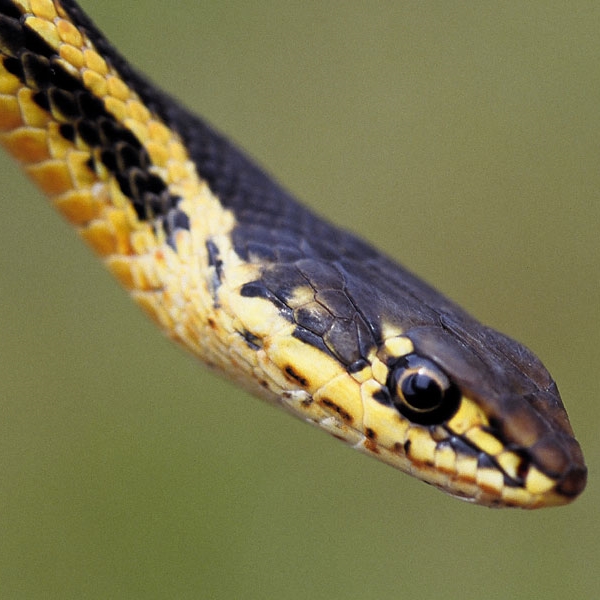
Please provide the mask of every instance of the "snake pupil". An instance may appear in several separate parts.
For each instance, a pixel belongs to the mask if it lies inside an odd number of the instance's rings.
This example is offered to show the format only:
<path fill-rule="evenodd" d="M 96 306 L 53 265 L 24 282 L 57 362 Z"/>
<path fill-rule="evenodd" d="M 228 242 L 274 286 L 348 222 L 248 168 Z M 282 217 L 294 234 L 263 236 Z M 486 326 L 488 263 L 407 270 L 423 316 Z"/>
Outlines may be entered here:
<path fill-rule="evenodd" d="M 402 395 L 407 403 L 415 410 L 425 411 L 434 409 L 440 405 L 443 399 L 443 391 L 437 383 L 433 379 L 426 375 L 421 373 L 417 373 L 408 376 L 402 381 L 401 388 Z"/>
<path fill-rule="evenodd" d="M 411 354 L 401 358 L 391 369 L 387 384 L 395 406 L 400 413 L 414 423 L 424 425 L 438 424 L 447 421 L 456 413 L 460 404 L 461 394 L 457 387 L 440 368 L 432 361 L 415 354 Z"/>

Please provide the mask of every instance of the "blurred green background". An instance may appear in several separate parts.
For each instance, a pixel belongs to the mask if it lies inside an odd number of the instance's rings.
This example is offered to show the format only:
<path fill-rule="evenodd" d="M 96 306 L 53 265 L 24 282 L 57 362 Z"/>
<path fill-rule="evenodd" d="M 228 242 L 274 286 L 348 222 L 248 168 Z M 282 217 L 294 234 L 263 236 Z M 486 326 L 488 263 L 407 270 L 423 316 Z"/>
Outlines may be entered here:
<path fill-rule="evenodd" d="M 367 599 L 372 598 L 596 598 L 600 592 L 599 378 L 600 262 L 600 4 L 594 2 L 354 2 L 123 2 L 86 0 L 84 8 L 130 60 L 237 141 L 297 195 L 331 219 L 362 234 L 490 324 L 526 343 L 540 355 L 558 382 L 590 468 L 588 490 L 572 506 L 535 512 L 490 510 L 461 503 L 354 451 L 217 379 L 168 341 L 142 316 L 87 249 L 4 155 L 0 161 L 3 213 L 0 224 L 0 599 L 191 598 Z"/>

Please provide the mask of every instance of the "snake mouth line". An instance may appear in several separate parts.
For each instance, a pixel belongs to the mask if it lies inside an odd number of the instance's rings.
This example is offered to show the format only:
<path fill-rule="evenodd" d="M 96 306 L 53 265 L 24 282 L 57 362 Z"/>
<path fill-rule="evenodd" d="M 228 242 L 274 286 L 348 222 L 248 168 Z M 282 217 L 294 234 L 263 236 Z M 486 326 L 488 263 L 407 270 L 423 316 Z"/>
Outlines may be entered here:
<path fill-rule="evenodd" d="M 448 439 L 443 442 L 448 444 L 459 454 L 467 456 L 474 456 L 477 460 L 478 468 L 486 469 L 493 469 L 499 471 L 503 476 L 505 486 L 520 488 L 525 485 L 526 474 L 530 461 L 525 450 L 519 449 L 512 449 L 508 445 L 506 449 L 518 456 L 521 461 L 519 472 L 512 476 L 502 466 L 495 457 L 486 452 L 477 446 L 474 442 L 463 436 L 458 435 L 445 425 L 444 429 L 448 434 Z"/>

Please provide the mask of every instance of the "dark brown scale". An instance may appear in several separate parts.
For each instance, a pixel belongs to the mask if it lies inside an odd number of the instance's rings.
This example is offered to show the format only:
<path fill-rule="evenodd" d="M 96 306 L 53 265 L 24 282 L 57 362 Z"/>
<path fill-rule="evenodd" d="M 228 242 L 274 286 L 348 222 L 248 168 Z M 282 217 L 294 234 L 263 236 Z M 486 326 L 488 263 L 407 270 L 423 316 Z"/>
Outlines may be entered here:
<path fill-rule="evenodd" d="M 266 270 L 262 278 L 262 282 L 272 293 L 283 301 L 286 302 L 293 297 L 297 289 L 306 286 L 307 282 L 298 269 L 292 264 L 276 264 Z"/>
<path fill-rule="evenodd" d="M 341 272 L 334 265 L 323 261 L 311 259 L 304 259 L 296 262 L 295 265 L 299 271 L 315 290 L 326 290 L 330 289 L 339 290 L 343 290 L 345 285 L 345 280 Z"/>
<path fill-rule="evenodd" d="M 10 73 L 15 76 L 22 81 L 24 80 L 24 76 L 22 67 L 21 63 L 18 59 L 8 56 L 3 58 L 3 64 L 6 70 Z"/>
<path fill-rule="evenodd" d="M 62 137 L 68 141 L 74 142 L 76 138 L 76 133 L 75 129 L 73 125 L 69 123 L 64 123 L 59 125 L 59 132 Z M 92 171 L 94 168 L 93 158 L 91 156 L 90 159 L 91 163 L 87 165 Z"/>
<path fill-rule="evenodd" d="M 296 326 L 292 334 L 293 337 L 313 347 L 318 349 L 324 353 L 329 356 L 334 356 L 330 349 L 326 346 L 321 336 L 315 334 L 311 331 L 300 326 Z"/>
<path fill-rule="evenodd" d="M 72 94 L 60 89 L 52 88 L 48 92 L 48 97 L 53 115 L 57 116 L 62 121 L 74 121 L 78 116 L 78 108 Z"/>
<path fill-rule="evenodd" d="M 25 47 L 25 38 L 22 26 L 18 19 L 19 14 L 16 18 L 11 18 L 11 16 L 5 15 L 0 15 L 0 51 L 5 54 L 14 56 Z"/>
<path fill-rule="evenodd" d="M 254 281 L 243 285 L 239 293 L 244 297 L 259 297 L 268 300 L 278 308 L 281 316 L 293 322 L 293 312 L 289 307 L 260 281 Z"/>
<path fill-rule="evenodd" d="M 78 79 L 65 70 L 59 62 L 56 56 L 51 58 L 51 63 L 53 71 L 53 85 L 57 88 L 74 94 L 82 89 L 82 85 Z"/>
<path fill-rule="evenodd" d="M 357 373 L 361 371 L 368 366 L 369 366 L 369 363 L 367 359 L 363 359 L 361 358 L 354 362 L 349 365 L 348 366 L 348 371 L 350 374 Z"/>
<path fill-rule="evenodd" d="M 48 58 L 48 59 L 55 55 L 54 49 L 36 32 L 26 25 L 25 24 L 22 28 L 24 39 L 24 47 L 38 55 Z"/>
<path fill-rule="evenodd" d="M 97 127 L 92 122 L 82 119 L 75 120 L 73 117 L 73 120 L 76 124 L 76 131 L 80 138 L 90 147 L 97 147 L 101 145 L 100 135 Z M 100 155 L 104 157 L 103 162 L 109 170 L 116 170 L 117 166 L 117 163 L 112 150 L 105 150 Z"/>
<path fill-rule="evenodd" d="M 330 350 L 343 364 L 348 365 L 353 363 L 362 358 L 359 348 L 358 337 L 358 332 L 354 321 L 349 319 L 336 319 L 328 331 L 324 334 L 323 339 L 326 345 Z"/>
<path fill-rule="evenodd" d="M 326 289 L 321 291 L 317 291 L 315 295 L 316 301 L 321 304 L 335 317 L 343 319 L 350 319 L 356 314 L 356 310 L 354 306 L 350 301 L 345 293 L 342 290 Z"/>
<path fill-rule="evenodd" d="M 43 56 L 39 56 L 30 52 L 22 52 L 21 57 L 25 84 L 32 89 L 44 90 L 51 86 L 53 82 L 53 73 L 50 67 L 49 60 Z"/>
<path fill-rule="evenodd" d="M 22 13 L 14 3 L 10 0 L 0 0 L 0 12 L 7 17 L 10 17 L 14 19 L 19 19 Z"/>
<path fill-rule="evenodd" d="M 334 321 L 333 315 L 323 306 L 315 302 L 312 302 L 299 308 L 294 311 L 294 321 L 300 326 L 312 332 L 316 335 L 322 337 L 332 325 Z"/>
<path fill-rule="evenodd" d="M 50 103 L 48 99 L 47 93 L 44 89 L 43 91 L 39 91 L 33 94 L 32 97 L 33 101 L 41 108 L 49 113 L 51 110 Z"/>
<path fill-rule="evenodd" d="M 126 142 L 120 141 L 114 146 L 118 169 L 124 172 L 132 171 L 129 178 L 133 179 L 137 176 L 144 177 L 144 173 L 141 170 L 141 152 L 137 148 Z M 135 171 L 136 167 L 139 171 Z"/>

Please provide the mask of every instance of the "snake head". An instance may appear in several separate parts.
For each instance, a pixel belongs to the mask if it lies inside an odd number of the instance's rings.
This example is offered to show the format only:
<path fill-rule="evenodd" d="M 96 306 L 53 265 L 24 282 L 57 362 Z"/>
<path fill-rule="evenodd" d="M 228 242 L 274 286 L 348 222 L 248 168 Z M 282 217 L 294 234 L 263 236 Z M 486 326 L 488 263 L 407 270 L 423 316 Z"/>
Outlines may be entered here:
<path fill-rule="evenodd" d="M 284 380 L 275 391 L 286 408 L 360 450 L 460 498 L 488 506 L 512 506 L 530 508 L 566 504 L 585 488 L 587 471 L 579 445 L 575 439 L 556 385 L 540 360 L 523 345 L 483 325 L 407 272 L 387 268 L 380 278 L 376 269 L 362 271 L 354 261 L 350 266 L 305 260 L 263 273 L 262 278 L 236 296 L 235 314 L 248 314 L 242 320 L 261 342 L 262 364 L 275 365 Z M 390 282 L 389 273 L 402 273 L 402 282 Z M 257 324 L 254 315 L 265 315 L 268 309 L 273 315 Z"/>
<path fill-rule="evenodd" d="M 388 380 L 391 402 L 408 421 L 428 430 L 436 445 L 430 444 L 431 454 L 413 461 L 412 470 L 422 470 L 422 477 L 456 496 L 490 506 L 518 506 L 531 508 L 569 503 L 585 488 L 587 472 L 580 447 L 575 439 L 556 385 L 538 358 L 521 344 L 487 327 L 474 327 L 472 319 L 461 313 L 441 316 L 441 327 L 416 327 L 405 334 L 415 348 L 411 354 L 393 363 Z M 411 458 L 412 444 L 406 454 Z"/>

